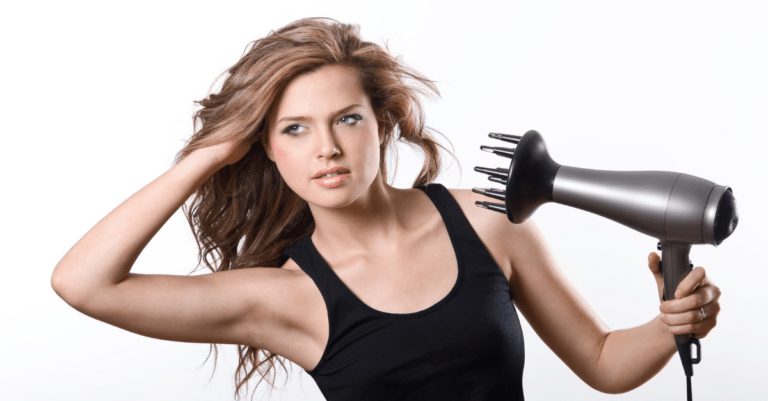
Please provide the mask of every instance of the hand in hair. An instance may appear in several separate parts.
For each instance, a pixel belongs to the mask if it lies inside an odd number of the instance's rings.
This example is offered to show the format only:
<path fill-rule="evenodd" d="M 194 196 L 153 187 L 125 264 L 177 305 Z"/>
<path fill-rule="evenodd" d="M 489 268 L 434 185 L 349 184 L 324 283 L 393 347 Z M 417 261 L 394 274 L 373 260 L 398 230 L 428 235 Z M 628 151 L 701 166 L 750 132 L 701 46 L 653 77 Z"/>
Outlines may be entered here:
<path fill-rule="evenodd" d="M 205 147 L 195 150 L 196 153 L 205 153 L 216 159 L 220 168 L 235 163 L 244 157 L 250 149 L 256 138 L 243 137 L 239 138 L 234 138 L 217 143 L 217 144 Z"/>

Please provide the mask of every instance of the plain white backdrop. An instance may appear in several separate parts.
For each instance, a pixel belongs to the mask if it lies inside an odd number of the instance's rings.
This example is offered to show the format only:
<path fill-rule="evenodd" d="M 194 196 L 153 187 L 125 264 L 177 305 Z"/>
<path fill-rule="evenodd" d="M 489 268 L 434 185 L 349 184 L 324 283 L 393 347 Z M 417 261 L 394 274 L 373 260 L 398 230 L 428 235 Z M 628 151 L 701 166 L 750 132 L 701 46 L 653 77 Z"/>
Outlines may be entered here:
<path fill-rule="evenodd" d="M 78 313 L 52 291 L 49 278 L 57 262 L 78 239 L 121 202 L 171 167 L 172 158 L 192 132 L 193 101 L 205 97 L 215 77 L 237 61 L 248 43 L 301 17 L 325 16 L 360 25 L 364 39 L 389 46 L 404 62 L 436 81 L 443 98 L 426 104 L 427 124 L 446 135 L 456 152 L 462 168 L 446 154 L 444 171 L 437 181 L 451 188 L 499 187 L 473 171 L 473 166 L 502 167 L 502 159 L 479 150 L 480 145 L 504 146 L 486 136 L 489 131 L 519 134 L 535 128 L 544 136 L 553 159 L 563 165 L 606 170 L 662 170 L 689 173 L 733 188 L 741 216 L 737 231 L 719 247 L 695 245 L 690 258 L 705 269 L 722 291 L 719 325 L 702 341 L 702 362 L 694 367 L 694 400 L 765 399 L 765 298 L 766 264 L 761 255 L 766 242 L 765 138 L 768 127 L 768 8 L 761 1 L 654 1 L 425 2 L 407 1 L 155 2 L 17 2 L 0 5 L 0 115 L 2 119 L 2 278 L 0 282 L 0 398 L 8 400 L 227 400 L 233 397 L 234 346 L 222 346 L 217 370 L 211 382 L 212 360 L 201 367 L 209 345 L 168 342 L 139 336 Z M 659 313 L 656 286 L 645 260 L 658 241 L 593 214 L 551 203 L 540 208 L 534 215 L 563 271 L 612 330 L 645 324 Z M 634 391 L 619 395 L 602 394 L 587 386 L 540 340 L 521 315 L 526 351 L 524 391 L 529 400 L 685 400 L 685 377 L 677 355 L 656 377 Z M 185 275 L 195 267 L 197 247 L 180 210 L 162 228 L 136 261 L 132 272 Z M 280 372 L 272 400 L 320 400 L 324 399 L 308 374 L 295 365 L 289 378 Z M 394 187 L 410 187 L 421 166 L 421 155 L 403 145 Z M 263 382 L 253 399 L 267 399 Z"/>

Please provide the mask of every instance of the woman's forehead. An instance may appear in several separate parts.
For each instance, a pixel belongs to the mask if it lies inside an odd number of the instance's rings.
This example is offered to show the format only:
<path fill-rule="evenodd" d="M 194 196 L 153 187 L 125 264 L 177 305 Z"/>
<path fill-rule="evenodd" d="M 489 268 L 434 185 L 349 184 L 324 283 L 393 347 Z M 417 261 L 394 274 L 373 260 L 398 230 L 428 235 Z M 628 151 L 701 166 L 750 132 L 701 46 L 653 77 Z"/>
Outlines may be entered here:
<path fill-rule="evenodd" d="M 364 107 L 369 107 L 369 102 L 361 83 L 359 74 L 354 67 L 334 65 L 323 67 L 310 73 L 301 75 L 290 81 L 281 95 L 274 109 L 274 122 L 285 118 L 302 116 L 310 118 L 322 118 L 353 104 L 360 104 Z"/>

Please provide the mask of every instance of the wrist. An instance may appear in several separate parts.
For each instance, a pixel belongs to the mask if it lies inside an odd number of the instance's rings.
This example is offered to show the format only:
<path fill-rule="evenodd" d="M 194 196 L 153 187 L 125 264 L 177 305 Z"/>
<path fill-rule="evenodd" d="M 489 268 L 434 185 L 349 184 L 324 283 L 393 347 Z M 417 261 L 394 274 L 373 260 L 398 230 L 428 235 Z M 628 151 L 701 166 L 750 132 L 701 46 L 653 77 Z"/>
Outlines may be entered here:
<path fill-rule="evenodd" d="M 204 148 L 196 149 L 185 157 L 181 162 L 187 161 L 206 165 L 208 170 L 210 170 L 210 175 L 221 169 L 225 165 L 224 161 L 225 159 L 217 150 L 210 147 L 206 147 Z"/>
<path fill-rule="evenodd" d="M 655 324 L 657 327 L 657 332 L 663 343 L 665 351 L 673 353 L 677 351 L 677 346 L 674 337 L 672 333 L 668 331 L 668 327 L 662 320 L 662 315 L 661 313 L 656 316 L 654 320 Z"/>

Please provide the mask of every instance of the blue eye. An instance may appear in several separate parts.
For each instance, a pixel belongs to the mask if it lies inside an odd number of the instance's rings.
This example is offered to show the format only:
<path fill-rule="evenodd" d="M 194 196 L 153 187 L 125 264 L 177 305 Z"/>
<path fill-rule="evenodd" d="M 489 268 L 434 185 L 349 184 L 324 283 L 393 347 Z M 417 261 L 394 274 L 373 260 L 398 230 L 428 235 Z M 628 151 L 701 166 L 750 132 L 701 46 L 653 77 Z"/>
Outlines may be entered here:
<path fill-rule="evenodd" d="M 352 123 L 350 123 L 350 125 L 354 124 L 357 122 L 362 120 L 362 117 L 356 114 L 349 114 L 351 115 L 346 115 L 342 117 L 339 121 L 341 121 L 350 117 L 355 119 L 356 120 Z"/>
<path fill-rule="evenodd" d="M 299 128 L 302 126 L 298 124 L 294 124 L 285 128 L 282 132 L 282 133 L 287 134 L 291 136 L 297 136 L 298 134 L 299 133 L 293 130 Z"/>
<path fill-rule="evenodd" d="M 295 131 L 302 127 L 303 129 L 303 126 L 299 124 L 294 124 L 285 128 L 281 133 L 294 137 L 299 135 L 303 131 Z M 363 119 L 360 115 L 354 114 L 350 114 L 344 116 L 339 119 L 339 122 L 345 121 L 349 121 L 349 119 L 353 119 L 355 121 L 342 123 L 342 125 L 355 125 Z"/>

